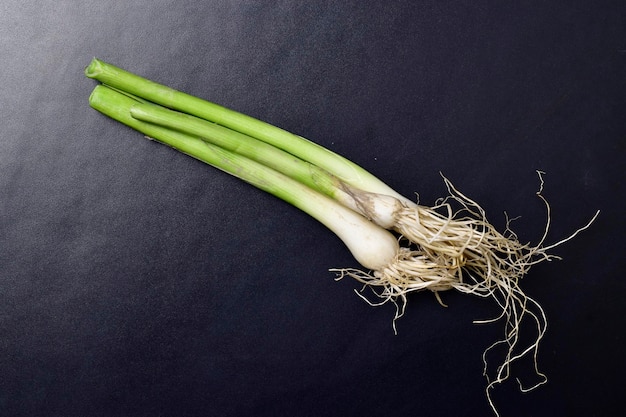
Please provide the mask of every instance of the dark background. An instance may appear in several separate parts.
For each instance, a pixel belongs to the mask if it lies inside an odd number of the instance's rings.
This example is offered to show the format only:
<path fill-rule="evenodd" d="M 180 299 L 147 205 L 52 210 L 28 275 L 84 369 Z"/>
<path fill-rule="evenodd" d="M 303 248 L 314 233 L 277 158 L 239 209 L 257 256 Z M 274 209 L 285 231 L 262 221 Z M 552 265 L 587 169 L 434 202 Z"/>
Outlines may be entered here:
<path fill-rule="evenodd" d="M 501 336 L 502 324 L 476 325 L 471 322 L 498 314 L 493 302 L 452 292 L 442 294 L 448 308 L 442 308 L 430 293 L 414 294 L 394 336 L 392 329 L 393 305 L 371 308 L 352 292 L 360 285 L 347 279 L 336 283 L 327 268 L 357 266 L 340 241 L 314 220 L 282 202 L 216 170 L 155 143 L 91 110 L 86 101 L 95 83 L 83 77 L 83 69 L 94 56 L 171 86 L 228 106 L 298 133 L 353 159 L 407 196 L 419 193 L 421 203 L 430 204 L 446 193 L 439 171 L 465 193 L 481 203 L 495 224 L 504 225 L 504 211 L 520 218 L 513 224 L 522 241 L 536 241 L 542 233 L 546 213 L 535 193 L 540 185 L 535 170 L 545 170 L 545 195 L 552 204 L 552 243 L 586 223 L 597 209 L 603 211 L 591 229 L 553 251 L 564 259 L 535 267 L 523 282 L 523 289 L 545 308 L 550 328 L 541 346 L 539 361 L 550 382 L 533 392 L 521 394 L 513 378 L 493 392 L 502 416 L 609 416 L 623 408 L 625 328 L 624 196 L 626 151 L 626 4 L 622 1 L 368 1 L 204 1 L 194 0 L 106 1 L 4 1 L 0 2 L 0 416 L 276 416 L 489 416 L 480 356 L 485 348 Z M 526 382 L 534 382 L 530 360 L 513 369 Z"/>

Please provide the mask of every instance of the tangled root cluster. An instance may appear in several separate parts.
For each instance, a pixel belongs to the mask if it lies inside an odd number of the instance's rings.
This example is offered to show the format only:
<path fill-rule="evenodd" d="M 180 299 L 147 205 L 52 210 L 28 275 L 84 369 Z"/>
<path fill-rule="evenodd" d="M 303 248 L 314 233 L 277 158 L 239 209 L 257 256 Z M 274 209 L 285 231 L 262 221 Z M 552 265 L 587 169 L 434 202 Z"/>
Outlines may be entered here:
<path fill-rule="evenodd" d="M 354 269 L 340 269 L 338 279 L 348 276 L 357 280 L 373 291 L 379 301 L 373 302 L 359 293 L 369 304 L 378 305 L 391 302 L 396 305 L 396 319 L 404 314 L 408 294 L 415 291 L 431 290 L 440 302 L 438 291 L 455 289 L 461 292 L 495 300 L 502 313 L 496 318 L 478 322 L 482 323 L 505 320 L 504 337 L 487 348 L 483 356 L 485 366 L 484 374 L 488 382 L 486 392 L 490 404 L 497 416 L 497 412 L 490 396 L 490 389 L 509 378 L 511 363 L 531 353 L 540 382 L 529 388 L 520 387 L 524 391 L 531 390 L 547 381 L 544 375 L 538 370 L 537 361 L 538 346 L 546 331 L 547 323 L 544 311 L 536 301 L 526 295 L 519 285 L 521 279 L 534 264 L 560 258 L 547 252 L 570 239 L 590 225 L 598 214 L 585 226 L 568 237 L 554 244 L 543 246 L 550 226 L 550 206 L 541 193 L 543 189 L 542 173 L 538 171 L 540 182 L 540 188 L 537 195 L 546 205 L 547 219 L 543 235 L 537 244 L 523 244 L 509 227 L 510 223 L 508 218 L 505 231 L 501 233 L 488 221 L 485 212 L 478 204 L 461 193 L 444 177 L 449 195 L 432 207 L 416 206 L 405 206 L 397 218 L 395 229 L 400 235 L 400 241 L 409 243 L 403 245 L 394 262 L 383 269 L 369 273 Z M 520 324 L 525 317 L 530 317 L 536 328 L 536 337 L 532 343 L 520 347 Z M 505 349 L 504 359 L 494 372 L 488 371 L 486 354 L 496 347 L 503 345 Z"/>

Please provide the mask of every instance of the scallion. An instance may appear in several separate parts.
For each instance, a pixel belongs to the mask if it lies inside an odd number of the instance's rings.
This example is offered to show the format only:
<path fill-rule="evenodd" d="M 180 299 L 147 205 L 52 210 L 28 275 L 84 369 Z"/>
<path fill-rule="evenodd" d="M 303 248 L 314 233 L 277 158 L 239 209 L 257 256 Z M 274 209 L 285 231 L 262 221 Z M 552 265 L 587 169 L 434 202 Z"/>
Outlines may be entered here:
<path fill-rule="evenodd" d="M 396 318 L 403 314 L 408 292 L 432 290 L 439 300 L 438 291 L 453 289 L 483 297 L 493 297 L 500 307 L 505 324 L 504 337 L 486 350 L 505 345 L 505 358 L 492 375 L 485 369 L 489 402 L 496 411 L 489 393 L 490 389 L 508 378 L 511 363 L 530 353 L 536 361 L 538 345 L 546 330 L 547 323 L 542 307 L 523 292 L 519 285 L 521 279 L 535 263 L 558 258 L 548 251 L 586 229 L 596 217 L 567 238 L 551 245 L 544 245 L 550 222 L 550 207 L 542 195 L 543 179 L 539 171 L 541 186 L 537 194 L 547 207 L 546 230 L 537 245 L 522 244 L 510 229 L 500 232 L 488 221 L 484 210 L 475 202 L 461 193 L 444 177 L 450 195 L 431 208 L 418 204 L 402 196 L 369 172 L 343 157 L 306 139 L 264 122 L 146 79 L 95 58 L 85 70 L 86 75 L 105 84 L 96 87 L 90 98 L 91 107 L 159 141 L 242 179 L 290 203 L 322 222 L 344 242 L 356 259 L 366 270 L 351 268 L 337 270 L 341 277 L 350 276 L 370 287 L 378 297 L 395 303 L 398 308 Z M 518 346 L 520 325 L 524 317 L 529 317 L 537 328 L 536 340 L 525 347 Z M 534 363 L 536 372 L 543 378 L 537 385 L 546 381 Z"/>

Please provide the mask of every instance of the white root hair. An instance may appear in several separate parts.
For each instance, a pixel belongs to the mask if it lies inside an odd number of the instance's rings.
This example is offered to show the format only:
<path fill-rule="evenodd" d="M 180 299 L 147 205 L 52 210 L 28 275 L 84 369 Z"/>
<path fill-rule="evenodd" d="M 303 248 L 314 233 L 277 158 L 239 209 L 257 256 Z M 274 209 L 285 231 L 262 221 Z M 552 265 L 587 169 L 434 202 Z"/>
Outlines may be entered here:
<path fill-rule="evenodd" d="M 545 205 L 547 218 L 543 234 L 537 244 L 521 243 L 515 233 L 509 227 L 512 220 L 507 217 L 505 232 L 501 233 L 489 222 L 482 207 L 456 189 L 449 180 L 443 177 L 449 194 L 446 198 L 439 200 L 433 208 L 419 205 L 407 206 L 398 214 L 395 229 L 401 236 L 401 241 L 409 241 L 410 245 L 401 247 L 396 259 L 385 268 L 377 271 L 367 272 L 356 269 L 334 269 L 338 274 L 338 279 L 348 276 L 364 284 L 363 290 L 368 287 L 379 301 L 375 302 L 358 292 L 361 297 L 373 306 L 391 302 L 397 307 L 392 326 L 396 332 L 395 321 L 404 314 L 408 293 L 426 290 L 433 291 L 442 306 L 438 291 L 455 289 L 463 293 L 494 299 L 501 310 L 501 314 L 493 319 L 476 321 L 474 323 L 487 323 L 504 320 L 504 336 L 485 350 L 483 355 L 484 375 L 487 380 L 486 394 L 490 405 L 497 417 L 498 413 L 491 397 L 491 389 L 509 378 L 511 364 L 531 353 L 535 371 L 541 381 L 527 389 L 520 384 L 522 392 L 529 391 L 547 382 L 547 377 L 538 369 L 537 358 L 539 344 L 547 329 L 547 321 L 543 308 L 533 299 L 527 296 L 520 287 L 520 281 L 534 264 L 561 258 L 548 252 L 552 249 L 571 239 L 590 226 L 600 212 L 597 212 L 589 222 L 566 238 L 550 245 L 544 245 L 550 226 L 550 206 L 542 194 L 544 182 L 541 171 L 537 171 L 541 183 L 537 195 Z M 536 328 L 536 335 L 533 342 L 526 346 L 520 346 L 520 325 L 525 317 L 530 317 Z M 489 370 L 487 363 L 487 354 L 495 348 L 505 346 L 504 358 L 494 372 Z"/>

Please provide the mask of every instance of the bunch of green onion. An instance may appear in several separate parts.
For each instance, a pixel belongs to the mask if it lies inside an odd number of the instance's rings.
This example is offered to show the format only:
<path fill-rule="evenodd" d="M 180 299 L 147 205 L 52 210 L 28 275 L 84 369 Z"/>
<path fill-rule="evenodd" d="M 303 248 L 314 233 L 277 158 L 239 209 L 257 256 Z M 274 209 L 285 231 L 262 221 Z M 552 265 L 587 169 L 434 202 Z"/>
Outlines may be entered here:
<path fill-rule="evenodd" d="M 522 244 L 508 227 L 501 233 L 488 222 L 484 211 L 478 204 L 461 193 L 444 177 L 450 195 L 433 207 L 423 206 L 401 195 L 366 170 L 343 157 L 306 139 L 269 124 L 218 105 L 156 83 L 94 58 L 85 71 L 86 76 L 100 81 L 88 99 L 93 108 L 157 141 L 231 174 L 295 206 L 321 222 L 342 240 L 363 269 L 356 268 L 336 269 L 340 277 L 349 276 L 361 282 L 384 302 L 394 302 L 397 308 L 396 318 L 402 316 L 409 292 L 432 290 L 439 300 L 438 291 L 453 289 L 483 297 L 492 297 L 502 309 L 501 317 L 505 320 L 504 337 L 486 350 L 502 344 L 506 346 L 505 358 L 492 375 L 488 373 L 485 359 L 485 372 L 489 402 L 496 411 L 489 395 L 490 388 L 508 378 L 510 363 L 530 353 L 534 355 L 536 372 L 543 378 L 538 386 L 546 380 L 536 367 L 537 348 L 547 326 L 543 309 L 520 289 L 519 281 L 535 263 L 557 258 L 546 251 L 576 235 L 592 222 L 556 244 L 544 246 L 549 224 L 549 206 L 539 191 L 537 195 L 546 203 L 548 218 L 544 234 L 537 245 Z M 518 347 L 520 323 L 525 316 L 531 317 L 537 329 L 537 336 L 534 342 L 522 348 Z"/>

